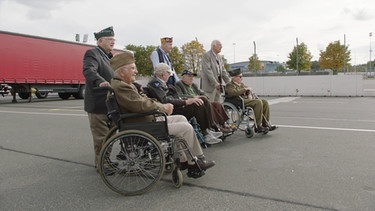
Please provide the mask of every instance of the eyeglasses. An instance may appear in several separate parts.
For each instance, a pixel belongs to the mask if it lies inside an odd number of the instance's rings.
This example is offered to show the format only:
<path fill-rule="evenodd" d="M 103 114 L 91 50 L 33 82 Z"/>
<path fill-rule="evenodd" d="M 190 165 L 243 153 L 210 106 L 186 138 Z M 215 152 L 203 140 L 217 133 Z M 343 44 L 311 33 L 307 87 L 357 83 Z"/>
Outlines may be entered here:
<path fill-rule="evenodd" d="M 103 38 L 106 40 L 115 42 L 116 40 L 117 39 L 111 38 Z"/>
<path fill-rule="evenodd" d="M 244 76 L 237 75 L 239 76 L 234 76 L 237 77 L 242 78 Z"/>

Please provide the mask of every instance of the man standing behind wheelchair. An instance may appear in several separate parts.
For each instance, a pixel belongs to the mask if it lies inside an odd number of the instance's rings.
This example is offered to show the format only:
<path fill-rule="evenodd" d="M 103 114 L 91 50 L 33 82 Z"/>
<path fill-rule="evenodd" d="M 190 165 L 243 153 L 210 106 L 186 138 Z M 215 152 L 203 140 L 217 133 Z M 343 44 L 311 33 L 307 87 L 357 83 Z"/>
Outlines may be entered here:
<path fill-rule="evenodd" d="M 254 111 L 255 119 L 256 119 L 257 127 L 255 132 L 260 133 L 271 131 L 278 128 L 274 125 L 270 125 L 270 114 L 268 101 L 263 99 L 255 98 L 251 88 L 246 86 L 242 81 L 242 77 L 243 77 L 242 73 L 240 69 L 230 70 L 229 73 L 232 78 L 230 82 L 226 84 L 225 90 L 226 96 L 231 97 L 239 97 L 243 98 L 245 107 L 252 107 Z"/>
<path fill-rule="evenodd" d="M 136 68 L 134 55 L 133 52 L 125 50 L 125 52 L 114 56 L 110 61 L 112 69 L 115 71 L 115 76 L 111 81 L 111 85 L 115 93 L 116 99 L 122 113 L 143 113 L 150 112 L 154 110 L 158 110 L 164 112 L 168 115 L 172 114 L 174 108 L 172 104 L 168 103 L 163 104 L 151 99 L 146 96 L 140 94 L 133 83 L 138 72 Z M 191 149 L 192 155 L 198 158 L 195 163 L 189 153 L 184 153 L 180 154 L 181 160 L 181 170 L 188 169 L 188 172 L 194 172 L 200 170 L 207 170 L 215 165 L 215 161 L 207 160 L 205 158 L 199 142 L 192 127 L 185 117 L 180 115 L 167 116 L 167 121 L 169 134 L 184 139 Z M 156 121 L 153 116 L 147 116 L 142 119 L 137 118 L 137 121 Z"/>

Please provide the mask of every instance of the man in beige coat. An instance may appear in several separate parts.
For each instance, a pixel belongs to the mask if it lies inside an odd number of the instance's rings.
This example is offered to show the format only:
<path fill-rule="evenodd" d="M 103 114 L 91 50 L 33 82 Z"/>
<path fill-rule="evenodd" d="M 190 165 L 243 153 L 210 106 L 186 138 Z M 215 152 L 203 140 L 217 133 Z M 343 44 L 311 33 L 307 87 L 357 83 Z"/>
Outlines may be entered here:
<path fill-rule="evenodd" d="M 211 44 L 211 50 L 207 51 L 203 56 L 202 63 L 202 72 L 201 85 L 202 89 L 206 94 L 210 102 L 220 102 L 220 93 L 223 92 L 222 88 L 223 82 L 228 83 L 230 79 L 229 78 L 223 62 L 221 57 L 222 56 L 218 54 L 221 52 L 222 45 L 219 40 L 213 40 Z"/>
<path fill-rule="evenodd" d="M 164 104 L 160 103 L 140 94 L 134 85 L 135 77 L 138 72 L 136 68 L 134 54 L 130 51 L 126 51 L 115 56 L 110 61 L 112 69 L 115 70 L 115 77 L 111 81 L 111 85 L 115 93 L 116 98 L 122 113 L 145 113 L 157 109 L 169 115 L 173 113 L 173 105 L 169 103 Z M 198 158 L 197 162 L 202 170 L 205 170 L 214 166 L 215 162 L 210 160 L 206 160 L 204 156 L 199 142 L 192 127 L 184 116 L 178 115 L 167 116 L 168 131 L 170 135 L 183 138 L 191 149 L 192 154 Z M 189 153 L 185 153 L 181 158 L 181 161 L 186 161 L 181 163 L 181 169 L 187 168 L 189 172 L 195 171 L 199 168 Z M 149 115 L 148 117 L 144 118 L 144 121 L 152 121 Z"/>

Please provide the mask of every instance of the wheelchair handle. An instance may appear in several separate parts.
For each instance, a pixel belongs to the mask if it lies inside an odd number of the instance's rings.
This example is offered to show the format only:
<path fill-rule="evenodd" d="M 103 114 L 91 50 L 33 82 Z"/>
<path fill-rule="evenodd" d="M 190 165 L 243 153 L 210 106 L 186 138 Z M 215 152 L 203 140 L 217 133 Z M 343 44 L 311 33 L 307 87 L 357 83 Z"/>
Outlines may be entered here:
<path fill-rule="evenodd" d="M 100 91 L 104 90 L 112 92 L 114 92 L 113 88 L 109 86 L 104 86 L 100 87 L 94 87 L 93 90 L 96 91 Z"/>

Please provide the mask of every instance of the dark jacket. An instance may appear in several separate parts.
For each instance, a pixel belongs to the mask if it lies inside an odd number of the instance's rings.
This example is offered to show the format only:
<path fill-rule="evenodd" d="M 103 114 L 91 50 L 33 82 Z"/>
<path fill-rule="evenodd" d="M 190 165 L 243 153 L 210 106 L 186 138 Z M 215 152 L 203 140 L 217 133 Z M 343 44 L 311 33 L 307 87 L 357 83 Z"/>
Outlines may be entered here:
<path fill-rule="evenodd" d="M 186 105 L 185 100 L 179 97 L 175 87 L 171 85 L 167 85 L 159 79 L 155 77 L 152 77 L 148 83 L 147 85 L 148 91 L 148 95 L 150 98 L 154 98 L 160 102 L 164 104 L 169 103 L 173 104 L 175 108 L 181 107 Z"/>
<path fill-rule="evenodd" d="M 177 82 L 176 81 L 175 87 L 177 92 L 180 97 L 186 97 L 190 98 L 193 97 L 188 92 L 185 86 L 186 86 L 181 80 Z M 206 94 L 201 90 L 198 87 L 194 82 L 192 85 L 192 87 L 194 91 L 197 96 L 204 95 Z"/>
<path fill-rule="evenodd" d="M 107 81 L 108 83 L 113 78 L 114 72 L 110 66 L 109 60 L 112 56 L 112 54 L 105 55 L 104 50 L 97 47 L 96 48 L 87 50 L 84 56 L 83 61 L 83 74 L 86 80 L 85 90 L 84 105 L 84 110 L 89 113 L 106 114 L 107 112 L 105 101 L 107 95 L 107 91 L 94 91 L 93 88 L 98 87 L 100 83 Z"/>

